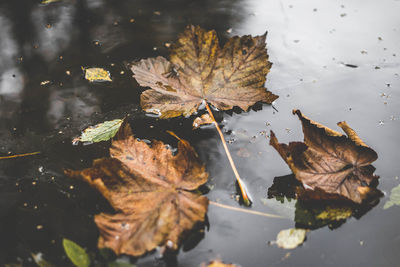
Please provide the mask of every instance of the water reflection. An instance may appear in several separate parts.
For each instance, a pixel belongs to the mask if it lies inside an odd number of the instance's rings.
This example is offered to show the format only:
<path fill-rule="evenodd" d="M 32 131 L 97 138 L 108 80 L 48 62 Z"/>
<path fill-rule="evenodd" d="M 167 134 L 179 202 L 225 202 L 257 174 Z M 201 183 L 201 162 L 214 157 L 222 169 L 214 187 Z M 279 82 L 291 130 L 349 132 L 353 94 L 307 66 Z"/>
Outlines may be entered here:
<path fill-rule="evenodd" d="M 298 182 L 293 174 L 279 177 L 275 177 L 272 186 L 268 188 L 268 198 L 265 202 L 278 208 L 278 212 L 289 210 L 285 206 L 293 210 L 294 205 L 294 214 L 289 217 L 294 219 L 295 227 L 310 229 L 316 229 L 327 226 L 331 229 L 335 229 L 341 226 L 348 218 L 353 217 L 359 219 L 374 207 L 379 204 L 379 200 L 383 194 L 375 188 L 372 188 L 372 191 L 368 198 L 361 204 L 357 204 L 343 199 L 332 200 L 308 199 L 300 182 Z M 280 205 L 276 205 L 275 201 L 280 202 Z"/>

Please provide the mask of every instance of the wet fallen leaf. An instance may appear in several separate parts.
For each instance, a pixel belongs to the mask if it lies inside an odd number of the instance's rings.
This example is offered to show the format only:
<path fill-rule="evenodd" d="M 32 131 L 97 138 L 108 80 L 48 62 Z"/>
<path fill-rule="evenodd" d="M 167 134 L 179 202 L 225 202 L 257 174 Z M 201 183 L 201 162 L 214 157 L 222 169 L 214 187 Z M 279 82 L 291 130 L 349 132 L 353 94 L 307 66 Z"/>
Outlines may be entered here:
<path fill-rule="evenodd" d="M 196 118 L 195 119 L 193 122 L 193 129 L 198 129 L 200 126 L 214 123 L 213 119 L 211 117 L 208 113 L 206 113 L 201 116 Z"/>
<path fill-rule="evenodd" d="M 106 121 L 102 123 L 87 128 L 82 132 L 81 136 L 73 139 L 72 143 L 76 145 L 79 141 L 80 142 L 87 144 L 99 142 L 104 141 L 106 141 L 114 137 L 116 133 L 117 133 L 123 122 L 123 120 L 121 119 L 116 119 L 111 121 Z"/>
<path fill-rule="evenodd" d="M 77 267 L 89 267 L 90 265 L 90 259 L 88 255 L 84 249 L 80 246 L 74 242 L 65 238 L 63 240 L 63 245 L 65 252 L 70 260 Z"/>
<path fill-rule="evenodd" d="M 205 171 L 205 167 L 200 161 L 196 153 L 187 141 L 181 139 L 178 144 L 178 151 L 175 156 L 161 141 L 153 141 L 151 147 L 146 143 L 135 139 L 128 124 L 123 124 L 113 141 L 110 151 L 111 158 L 106 158 L 95 160 L 92 168 L 81 171 L 66 170 L 66 174 L 71 177 L 81 178 L 100 191 L 116 211 L 116 214 L 100 214 L 95 216 L 95 220 L 100 232 L 98 246 L 111 248 L 117 255 L 124 254 L 138 256 L 154 249 L 158 246 L 171 249 L 177 249 L 183 233 L 192 229 L 194 225 L 204 220 L 208 205 L 208 199 L 191 191 L 195 190 L 207 181 L 208 175 Z"/>
<path fill-rule="evenodd" d="M 345 198 L 357 203 L 361 203 L 372 191 L 370 185 L 380 177 L 373 175 L 375 168 L 370 164 L 378 158 L 376 152 L 364 144 L 354 131 L 344 122 L 337 123 L 347 135 L 346 136 L 315 122 L 302 115 L 298 109 L 292 112 L 297 115 L 302 123 L 304 136 L 304 142 L 292 142 L 288 145 L 284 144 L 280 144 L 272 131 L 270 143 L 279 153 L 289 166 L 297 179 L 302 182 L 305 189 L 303 194 L 312 193 L 314 197 L 322 199 L 327 198 Z"/>
<path fill-rule="evenodd" d="M 110 73 L 106 70 L 102 68 L 83 68 L 83 69 L 85 73 L 85 79 L 91 82 L 99 82 L 112 81 L 110 75 Z"/>
<path fill-rule="evenodd" d="M 384 209 L 387 209 L 395 205 L 396 205 L 400 206 L 400 185 L 399 185 L 395 187 L 391 190 L 390 198 L 391 199 L 387 201 L 384 206 Z"/>
<path fill-rule="evenodd" d="M 159 114 L 161 118 L 168 118 L 180 116 L 188 116 L 194 113 L 202 102 L 206 101 L 221 110 L 228 110 L 236 106 L 246 111 L 252 105 L 260 101 L 267 103 L 271 103 L 279 97 L 266 90 L 264 86 L 267 74 L 271 66 L 265 46 L 266 35 L 252 37 L 248 35 L 240 37 L 236 36 L 229 39 L 224 47 L 220 49 L 215 30 L 206 31 L 198 26 L 188 26 L 175 44 L 171 46 L 170 61 L 162 57 L 144 59 L 131 65 L 133 76 L 141 86 L 152 88 L 143 92 L 141 96 L 141 106 L 147 112 Z"/>
<path fill-rule="evenodd" d="M 289 249 L 293 249 L 302 244 L 306 238 L 306 234 L 307 230 L 303 229 L 294 228 L 290 228 L 290 229 L 283 230 L 278 233 L 276 243 L 280 248 Z"/>

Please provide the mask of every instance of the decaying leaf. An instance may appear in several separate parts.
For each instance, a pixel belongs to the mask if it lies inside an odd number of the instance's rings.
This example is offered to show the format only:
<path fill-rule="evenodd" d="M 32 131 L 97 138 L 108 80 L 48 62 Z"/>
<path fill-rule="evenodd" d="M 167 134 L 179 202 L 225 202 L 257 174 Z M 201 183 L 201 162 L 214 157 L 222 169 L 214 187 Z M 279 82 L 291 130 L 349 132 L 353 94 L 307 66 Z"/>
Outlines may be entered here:
<path fill-rule="evenodd" d="M 194 119 L 193 124 L 193 129 L 198 129 L 200 126 L 214 123 L 213 119 L 211 117 L 208 113 L 206 113 L 201 116 Z"/>
<path fill-rule="evenodd" d="M 110 121 L 106 121 L 102 123 L 87 128 L 82 132 L 81 136 L 73 139 L 72 144 L 76 144 L 80 142 L 87 144 L 90 143 L 94 143 L 104 141 L 106 141 L 114 137 L 116 133 L 117 133 L 123 122 L 123 120 L 121 119 L 117 119 Z"/>
<path fill-rule="evenodd" d="M 80 246 L 74 242 L 68 239 L 64 238 L 63 241 L 63 246 L 66 254 L 73 264 L 77 267 L 89 267 L 90 265 L 90 259 L 88 255 L 84 249 Z"/>
<path fill-rule="evenodd" d="M 304 241 L 306 237 L 307 230 L 303 229 L 293 228 L 289 228 L 291 229 L 282 230 L 278 233 L 276 243 L 280 248 L 289 249 L 293 249 L 302 244 Z"/>
<path fill-rule="evenodd" d="M 85 79 L 91 82 L 102 82 L 109 81 L 111 82 L 112 80 L 108 71 L 102 68 L 83 68 L 83 69 L 85 73 Z"/>
<path fill-rule="evenodd" d="M 384 208 L 385 209 L 387 209 L 395 205 L 396 205 L 400 206 L 400 185 L 399 185 L 395 187 L 391 190 L 390 199 L 390 200 L 385 203 Z"/>
<path fill-rule="evenodd" d="M 200 161 L 196 153 L 187 141 L 181 139 L 178 144 L 178 152 L 175 156 L 161 141 L 153 141 L 151 147 L 144 142 L 135 139 L 128 124 L 123 124 L 113 141 L 110 151 L 111 158 L 106 158 L 95 160 L 92 168 L 81 171 L 66 170 L 66 174 L 71 177 L 81 178 L 100 191 L 116 211 L 116 214 L 100 214 L 95 216 L 95 220 L 100 232 L 98 246 L 111 248 L 116 254 L 126 254 L 134 256 L 138 256 L 159 246 L 176 250 L 183 233 L 192 229 L 195 224 L 204 220 L 208 205 L 208 199 L 191 191 L 195 190 L 207 181 L 208 175 L 205 171 L 205 167 Z"/>
<path fill-rule="evenodd" d="M 152 88 L 143 92 L 141 96 L 141 106 L 147 112 L 159 114 L 161 118 L 168 118 L 180 116 L 188 116 L 194 113 L 202 102 L 206 101 L 221 110 L 228 110 L 236 106 L 246 111 L 249 107 L 257 102 L 271 103 L 278 97 L 265 89 L 264 85 L 271 66 L 265 46 L 266 35 L 252 37 L 248 35 L 240 37 L 236 36 L 229 39 L 224 47 L 220 49 L 217 36 L 215 31 L 206 31 L 198 26 L 188 26 L 170 50 L 170 61 L 162 57 L 144 59 L 131 65 L 131 69 L 137 82 L 142 86 Z"/>
<path fill-rule="evenodd" d="M 346 122 L 339 122 L 338 124 L 348 136 L 346 136 L 313 121 L 302 115 L 298 109 L 292 112 L 298 116 L 302 124 L 304 136 L 304 143 L 300 142 L 292 142 L 288 145 L 284 144 L 280 144 L 272 131 L 270 143 L 279 153 L 289 166 L 295 176 L 303 185 L 305 189 L 305 193 L 310 192 L 319 198 L 335 198 L 340 197 L 345 198 L 357 203 L 361 203 L 371 192 L 370 184 L 380 177 L 373 175 L 375 168 L 370 164 L 378 158 L 376 152 L 364 144 L 354 131 L 348 126 Z"/>

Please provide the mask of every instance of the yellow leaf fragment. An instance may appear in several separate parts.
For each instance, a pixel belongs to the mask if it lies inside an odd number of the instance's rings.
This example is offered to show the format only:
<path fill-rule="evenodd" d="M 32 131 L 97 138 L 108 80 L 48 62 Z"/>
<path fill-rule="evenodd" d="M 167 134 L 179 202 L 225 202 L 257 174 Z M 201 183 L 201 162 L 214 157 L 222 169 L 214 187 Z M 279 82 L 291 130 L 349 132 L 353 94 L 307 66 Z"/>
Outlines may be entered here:
<path fill-rule="evenodd" d="M 85 79 L 91 82 L 102 82 L 109 81 L 111 82 L 112 80 L 108 71 L 102 68 L 84 68 L 85 75 Z"/>
<path fill-rule="evenodd" d="M 307 230 L 303 229 L 294 228 L 290 228 L 290 229 L 283 230 L 278 233 L 276 243 L 280 248 L 289 249 L 293 249 L 303 243 L 306 237 L 306 234 Z"/>

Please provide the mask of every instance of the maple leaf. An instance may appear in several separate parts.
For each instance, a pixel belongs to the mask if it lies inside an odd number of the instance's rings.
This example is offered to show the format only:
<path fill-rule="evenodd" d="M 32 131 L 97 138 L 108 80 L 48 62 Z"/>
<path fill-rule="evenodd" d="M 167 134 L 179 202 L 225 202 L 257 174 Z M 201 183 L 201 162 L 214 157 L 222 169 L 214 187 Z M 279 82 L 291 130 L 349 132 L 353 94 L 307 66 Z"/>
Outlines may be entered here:
<path fill-rule="evenodd" d="M 347 136 L 339 133 L 307 118 L 298 109 L 292 112 L 298 116 L 302 124 L 304 136 L 304 143 L 300 142 L 292 142 L 288 145 L 279 143 L 274 133 L 271 130 L 271 136 L 270 143 L 279 153 L 289 166 L 295 176 L 304 186 L 307 192 L 311 190 L 317 193 L 318 198 L 337 196 L 343 197 L 359 204 L 373 191 L 369 185 L 380 177 L 373 175 L 375 168 L 370 164 L 378 158 L 377 153 L 366 145 L 348 125 L 346 122 L 339 122 L 337 126 L 341 127 Z"/>
<path fill-rule="evenodd" d="M 161 141 L 153 141 L 151 147 L 144 142 L 135 139 L 128 124 L 123 124 L 112 143 L 110 151 L 111 158 L 103 158 L 94 161 L 93 167 L 80 171 L 66 170 L 68 176 L 82 179 L 100 191 L 116 211 L 115 214 L 100 214 L 95 216 L 95 220 L 100 232 L 98 246 L 111 248 L 116 254 L 128 254 L 134 256 L 139 256 L 160 246 L 177 249 L 183 233 L 193 228 L 195 224 L 204 220 L 208 205 L 208 198 L 191 192 L 207 181 L 208 175 L 205 171 L 205 167 L 200 161 L 196 153 L 187 141 L 179 139 L 178 152 L 175 156 Z"/>
<path fill-rule="evenodd" d="M 161 118 L 168 118 L 180 116 L 188 116 L 194 113 L 202 102 L 206 101 L 221 110 L 228 110 L 236 106 L 246 111 L 252 105 L 260 101 L 267 103 L 271 103 L 279 97 L 266 90 L 264 86 L 267 74 L 271 67 L 265 45 L 266 34 L 254 37 L 248 35 L 240 37 L 236 36 L 229 39 L 222 49 L 220 49 L 217 36 L 215 31 L 206 31 L 198 26 L 188 26 L 175 44 L 171 46 L 170 61 L 162 57 L 144 59 L 131 65 L 133 76 L 141 86 L 152 88 L 143 92 L 141 96 L 141 106 L 147 112 L 159 114 Z"/>

